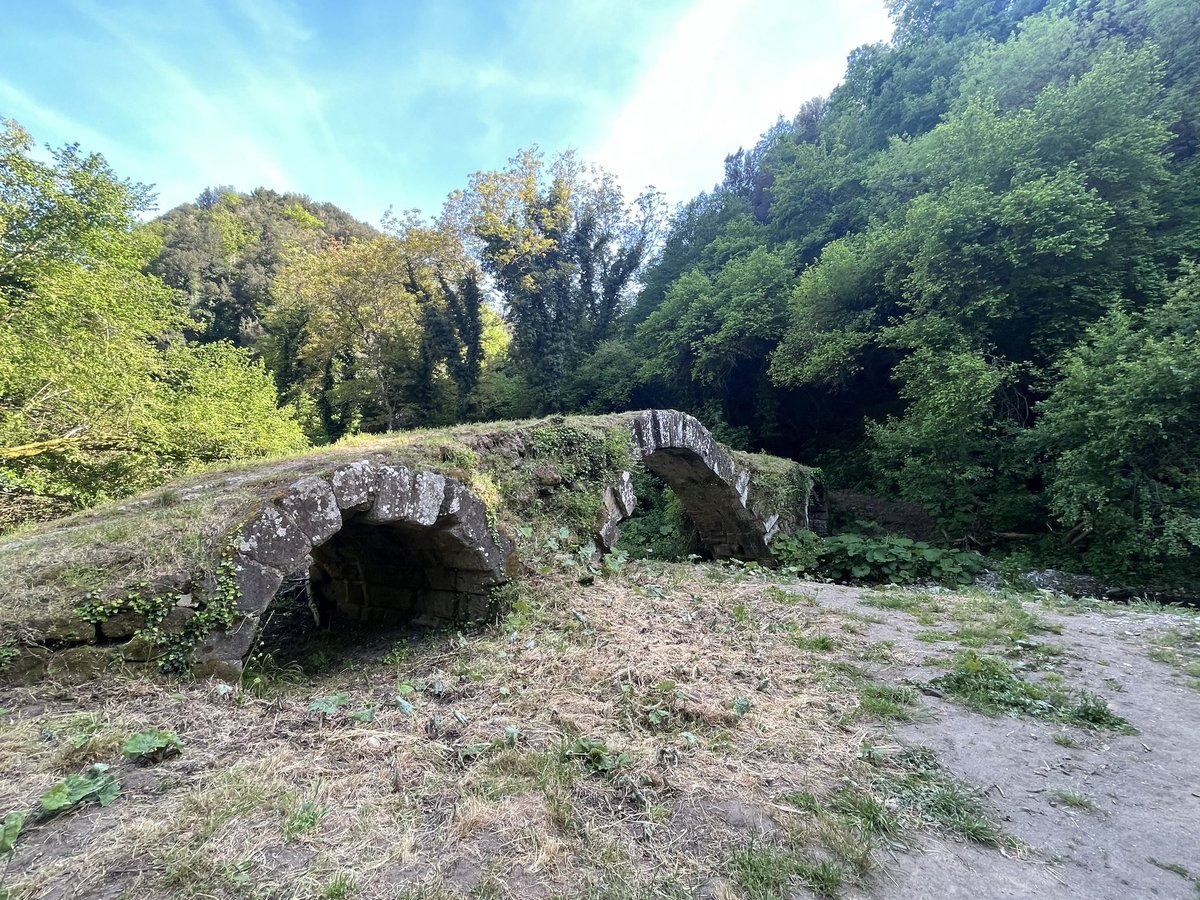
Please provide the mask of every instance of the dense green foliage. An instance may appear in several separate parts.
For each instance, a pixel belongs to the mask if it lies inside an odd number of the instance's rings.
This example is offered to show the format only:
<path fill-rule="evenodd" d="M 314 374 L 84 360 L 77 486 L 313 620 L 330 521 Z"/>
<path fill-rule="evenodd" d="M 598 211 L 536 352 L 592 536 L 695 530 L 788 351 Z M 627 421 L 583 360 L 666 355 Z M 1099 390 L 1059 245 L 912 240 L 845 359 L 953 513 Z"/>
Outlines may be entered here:
<path fill-rule="evenodd" d="M 888 535 L 877 538 L 854 533 L 842 533 L 825 537 L 806 531 L 779 535 L 772 548 L 784 566 L 800 574 L 842 582 L 906 584 L 931 580 L 951 585 L 968 584 L 985 569 L 984 559 L 973 551 L 938 547 L 903 536 Z"/>
<path fill-rule="evenodd" d="M 729 156 L 725 183 L 679 210 L 620 339 L 602 348 L 607 359 L 624 360 L 624 390 L 636 405 L 675 406 L 702 416 L 727 438 L 822 465 L 830 482 L 923 504 L 948 536 L 996 550 L 1015 548 L 1127 580 L 1200 578 L 1200 509 L 1194 479 L 1200 436 L 1195 430 L 1195 279 L 1189 268 L 1199 253 L 1195 98 L 1200 90 L 1200 27 L 1183 0 L 1023 1 L 896 2 L 894 41 L 852 54 L 845 80 L 828 99 L 808 102 L 792 122 L 780 120 L 754 149 Z M 594 392 L 590 408 L 600 412 L 613 395 Z"/>
<path fill-rule="evenodd" d="M 629 210 L 613 176 L 596 168 L 585 168 L 568 152 L 548 166 L 539 152 L 526 151 L 513 159 L 508 170 L 475 174 L 469 189 L 451 198 L 448 209 L 465 231 L 468 239 L 478 244 L 483 266 L 501 291 L 512 331 L 512 355 L 536 412 L 560 411 L 568 405 L 564 389 L 580 360 L 617 332 L 619 315 L 625 310 L 630 289 L 654 238 L 656 198 L 652 193 L 639 198 L 635 209 Z"/>
<path fill-rule="evenodd" d="M 1092 538 L 1085 549 L 1093 568 L 1111 570 L 1126 577 L 1163 577 L 1193 562 L 1200 543 L 1200 364 L 1200 281 L 1194 273 L 1181 278 L 1164 304 L 1136 313 L 1118 307 L 1092 328 L 1084 342 L 1061 358 L 1058 382 L 1041 406 L 1042 416 L 1030 437 L 1045 454 L 1050 504 L 1058 516 Z"/>
<path fill-rule="evenodd" d="M 148 265 L 149 271 L 186 295 L 190 320 L 188 329 L 199 341 L 229 341 L 241 346 L 250 346 L 263 334 L 262 317 L 271 305 L 273 284 L 290 260 L 298 254 L 318 252 L 327 241 L 345 244 L 353 239 L 369 240 L 379 233 L 330 204 L 315 204 L 306 197 L 260 188 L 247 195 L 226 187 L 204 189 L 194 204 L 185 204 L 169 211 L 154 222 L 150 229 L 162 239 L 162 249 Z"/>
<path fill-rule="evenodd" d="M 36 158 L 30 136 L 14 123 L 4 121 L 0 143 L 0 526 L 143 489 L 194 465 L 297 450 L 305 444 L 293 417 L 277 408 L 276 390 L 260 363 L 225 342 L 200 347 L 181 339 L 185 316 L 177 294 L 141 268 L 157 250 L 153 234 L 135 223 L 148 198 L 144 188 L 118 179 L 99 156 L 84 156 L 73 146 L 52 152 L 49 162 Z"/>

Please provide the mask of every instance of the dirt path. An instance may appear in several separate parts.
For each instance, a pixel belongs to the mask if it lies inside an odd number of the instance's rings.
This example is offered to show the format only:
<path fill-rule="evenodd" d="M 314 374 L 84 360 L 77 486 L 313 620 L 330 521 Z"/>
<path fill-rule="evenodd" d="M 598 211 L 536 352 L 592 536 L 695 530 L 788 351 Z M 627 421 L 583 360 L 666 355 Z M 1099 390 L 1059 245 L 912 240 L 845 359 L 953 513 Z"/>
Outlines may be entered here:
<path fill-rule="evenodd" d="M 1006 854 L 956 842 L 928 842 L 914 852 L 896 854 L 880 880 L 854 897 L 1091 898 L 1098 900 L 1200 897 L 1200 768 L 1195 749 L 1200 733 L 1200 689 L 1178 667 L 1149 657 L 1165 636 L 1196 633 L 1199 624 L 1194 617 L 1114 611 L 1060 615 L 1030 603 L 1024 607 L 1062 630 L 1045 638 L 1067 651 L 1037 667 L 1059 673 L 1067 685 L 1097 693 L 1140 731 L 1136 735 L 1097 733 L 1028 718 L 990 718 L 936 695 L 923 698 L 926 715 L 893 731 L 899 740 L 930 746 L 953 772 L 986 794 L 1010 834 L 1033 848 L 1028 854 Z M 927 627 L 907 611 L 867 605 L 880 595 L 831 585 L 802 584 L 826 608 L 874 618 L 865 634 L 872 639 L 894 641 L 898 662 L 875 667 L 880 680 L 924 683 L 944 672 L 944 662 L 953 646 L 916 638 Z M 1063 795 L 1089 798 L 1095 807 L 1088 810 L 1062 801 Z"/>

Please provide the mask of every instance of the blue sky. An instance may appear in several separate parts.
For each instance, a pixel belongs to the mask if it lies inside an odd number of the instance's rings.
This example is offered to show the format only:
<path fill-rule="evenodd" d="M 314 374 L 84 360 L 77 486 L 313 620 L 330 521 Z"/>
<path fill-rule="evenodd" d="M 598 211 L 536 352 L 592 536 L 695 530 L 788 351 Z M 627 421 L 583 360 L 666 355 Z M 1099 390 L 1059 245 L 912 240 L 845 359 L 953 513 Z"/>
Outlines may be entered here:
<path fill-rule="evenodd" d="M 890 36 L 884 0 L 508 0 L 341 0 L 157 0 L 12 0 L 0 26 L 0 115 L 17 119 L 42 143 L 76 143 L 105 155 L 120 175 L 156 185 L 162 210 L 192 199 L 207 185 L 231 184 L 244 191 L 262 185 L 336 203 L 372 223 L 389 207 L 436 213 L 448 192 L 465 185 L 470 172 L 501 167 L 518 149 L 536 144 L 551 152 L 569 148 L 616 173 L 629 196 L 651 183 L 677 203 L 720 180 L 724 154 L 753 141 L 779 114 L 792 115 L 806 98 L 827 92 L 839 81 L 850 49 Z"/>

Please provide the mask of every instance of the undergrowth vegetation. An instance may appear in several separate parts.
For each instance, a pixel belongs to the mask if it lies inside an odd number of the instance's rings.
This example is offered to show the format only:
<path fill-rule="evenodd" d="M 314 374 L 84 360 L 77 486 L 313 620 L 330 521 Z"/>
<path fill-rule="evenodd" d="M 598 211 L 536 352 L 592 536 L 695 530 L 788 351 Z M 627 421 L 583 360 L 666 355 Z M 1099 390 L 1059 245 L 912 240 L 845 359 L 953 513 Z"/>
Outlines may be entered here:
<path fill-rule="evenodd" d="M 801 885 L 820 897 L 837 897 L 841 888 L 861 881 L 875 871 L 879 851 L 903 849 L 919 829 L 932 829 L 987 846 L 1016 847 L 1018 843 L 1006 833 L 976 794 L 948 773 L 928 748 L 863 745 L 858 752 L 859 764 L 837 786 L 820 796 L 808 790 L 790 791 L 780 796 L 781 806 L 790 813 L 786 838 L 780 843 L 753 843 L 735 850 L 729 864 L 739 887 L 750 900 L 769 900 L 789 896 L 794 888 Z"/>
<path fill-rule="evenodd" d="M 1112 711 L 1105 699 L 1089 692 L 1066 689 L 1049 684 L 1025 681 L 1016 677 L 1010 667 L 999 659 L 967 650 L 957 655 L 949 672 L 931 681 L 934 686 L 979 712 L 989 715 L 1024 715 L 1096 730 L 1103 729 L 1133 734 L 1135 730 L 1127 720 Z"/>
<path fill-rule="evenodd" d="M 842 533 L 824 537 L 807 530 L 777 536 L 772 548 L 787 572 L 847 583 L 880 583 L 906 584 L 921 581 L 934 581 L 949 584 L 970 584 L 985 568 L 985 562 L 977 552 L 935 547 L 926 542 L 896 535 L 877 537 L 853 533 Z"/>

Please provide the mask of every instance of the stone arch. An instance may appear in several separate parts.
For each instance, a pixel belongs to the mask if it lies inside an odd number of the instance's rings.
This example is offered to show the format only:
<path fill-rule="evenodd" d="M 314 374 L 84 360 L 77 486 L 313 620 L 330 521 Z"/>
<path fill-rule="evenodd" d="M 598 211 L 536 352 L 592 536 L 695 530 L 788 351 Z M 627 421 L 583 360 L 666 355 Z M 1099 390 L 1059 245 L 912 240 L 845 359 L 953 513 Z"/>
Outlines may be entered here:
<path fill-rule="evenodd" d="M 392 625 L 407 621 L 451 621 L 481 618 L 491 610 L 490 589 L 505 582 L 512 544 L 492 531 L 484 503 L 462 484 L 437 473 L 371 463 L 365 459 L 339 468 L 328 477 L 310 476 L 299 480 L 240 527 L 235 535 L 231 574 L 238 590 L 238 621 L 226 630 L 214 632 L 197 650 L 198 670 L 227 677 L 238 674 L 255 641 L 263 617 L 287 576 L 306 572 L 316 608 L 326 621 Z"/>
<path fill-rule="evenodd" d="M 738 466 L 732 456 L 695 417 L 674 410 L 651 410 L 640 413 L 631 423 L 633 450 L 642 463 L 671 487 L 691 517 L 707 550 L 716 559 L 732 558 L 772 565 L 777 564 L 769 545 L 779 530 L 780 514 L 791 511 L 756 509 L 750 500 L 751 472 Z M 619 522 L 632 513 L 636 502 L 628 472 L 605 491 L 605 521 L 600 533 L 601 543 L 610 550 L 619 536 Z"/>

